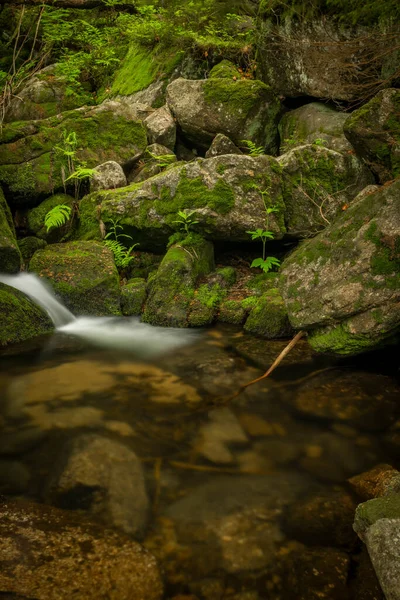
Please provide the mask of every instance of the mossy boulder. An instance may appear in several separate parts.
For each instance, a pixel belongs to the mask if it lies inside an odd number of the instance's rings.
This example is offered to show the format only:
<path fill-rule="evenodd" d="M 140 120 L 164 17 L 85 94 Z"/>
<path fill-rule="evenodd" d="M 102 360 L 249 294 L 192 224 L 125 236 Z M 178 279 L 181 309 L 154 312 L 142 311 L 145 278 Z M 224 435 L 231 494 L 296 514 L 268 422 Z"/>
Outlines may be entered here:
<path fill-rule="evenodd" d="M 209 74 L 209 78 L 214 78 L 221 79 L 219 78 L 236 79 L 240 79 L 241 75 L 237 66 L 227 59 L 223 59 L 223 60 L 211 69 Z"/>
<path fill-rule="evenodd" d="M 32 257 L 36 250 L 42 249 L 46 247 L 47 243 L 45 240 L 38 238 L 34 236 L 29 236 L 18 240 L 18 244 L 24 264 L 27 265 Z"/>
<path fill-rule="evenodd" d="M 13 96 L 5 114 L 5 122 L 34 120 L 47 118 L 68 110 L 74 109 L 87 103 L 91 100 L 91 96 L 77 90 L 73 91 L 69 82 L 64 78 L 57 75 L 57 69 L 56 65 L 50 65 L 37 72 L 34 76 L 29 79 L 21 90 Z M 67 95 L 67 86 L 70 92 Z"/>
<path fill-rule="evenodd" d="M 190 311 L 190 305 L 194 297 L 195 288 L 198 277 L 206 275 L 214 269 L 214 256 L 212 243 L 204 240 L 193 234 L 180 243 L 169 248 L 160 265 L 155 275 L 149 279 L 148 290 L 148 296 L 143 315 L 143 320 L 154 325 L 182 327 L 188 327 L 188 315 Z"/>
<path fill-rule="evenodd" d="M 32 234 L 37 237 L 50 243 L 60 242 L 68 233 L 71 227 L 71 219 L 68 220 L 66 224 L 60 227 L 53 227 L 48 231 L 44 224 L 47 213 L 55 207 L 59 205 L 66 205 L 73 209 L 74 199 L 69 195 L 60 193 L 49 197 L 39 204 L 37 207 L 27 210 L 25 217 L 28 233 Z"/>
<path fill-rule="evenodd" d="M 120 291 L 118 274 L 111 251 L 102 244 L 90 240 L 90 242 L 70 242 L 62 244 L 52 244 L 41 250 L 36 251 L 30 262 L 29 270 L 48 280 L 56 294 L 75 315 L 97 315 L 120 314 Z"/>
<path fill-rule="evenodd" d="M 135 278 L 128 281 L 128 283 L 121 288 L 121 309 L 123 315 L 128 316 L 140 315 L 146 299 L 146 280 L 143 278 Z"/>
<path fill-rule="evenodd" d="M 110 101 L 96 107 L 73 110 L 39 121 L 16 122 L 4 125 L 0 141 L 0 182 L 4 184 L 5 190 L 15 203 L 28 205 L 37 204 L 38 199 L 62 189 L 63 172 L 68 175 L 67 160 L 64 151 L 72 148 L 65 143 L 65 136 L 75 132 L 77 142 L 75 152 L 74 162 L 85 161 L 87 167 L 92 168 L 108 160 L 114 160 L 123 165 L 129 164 L 144 151 L 147 144 L 146 132 L 135 110 L 124 103 Z"/>
<path fill-rule="evenodd" d="M 285 304 L 277 288 L 272 288 L 263 294 L 251 308 L 249 315 L 243 327 L 247 332 L 256 334 L 264 337 L 270 339 L 287 337 L 293 334 L 293 329 L 290 324 Z"/>
<path fill-rule="evenodd" d="M 381 184 L 400 176 L 400 89 L 387 89 L 379 92 L 373 99 L 350 115 L 346 121 L 344 127 L 345 134 L 356 150 L 377 177 Z"/>
<path fill-rule="evenodd" d="M 283 263 L 281 274 L 281 292 L 286 304 L 291 324 L 295 329 L 309 329 L 309 342 L 316 351 L 338 354 L 357 354 L 390 342 L 400 333 L 400 313 L 398 300 L 400 289 L 400 179 L 391 185 L 379 189 L 371 194 L 362 196 L 337 218 L 335 222 L 314 238 L 302 243 Z"/>
<path fill-rule="evenodd" d="M 100 191 L 84 198 L 80 205 L 80 225 L 76 235 L 81 239 L 99 238 L 98 217 L 99 209 L 104 224 L 118 217 L 126 232 L 130 233 L 135 241 L 141 241 L 141 248 L 161 249 L 171 234 L 182 229 L 182 225 L 176 222 L 178 210 L 192 213 L 192 220 L 198 221 L 192 229 L 207 238 L 230 241 L 249 241 L 248 231 L 262 226 L 265 221 L 265 206 L 277 206 L 279 211 L 271 215 L 269 228 L 277 238 L 281 238 L 285 231 L 284 217 L 285 207 L 282 200 L 280 168 L 275 158 L 266 156 L 253 157 L 236 155 L 226 155 L 207 159 L 198 159 L 188 164 L 179 163 L 168 168 L 164 172 L 145 181 L 118 190 Z"/>
<path fill-rule="evenodd" d="M 325 104 L 317 102 L 313 102 L 286 113 L 283 117 L 279 124 L 279 130 L 281 142 L 280 153 L 282 154 L 298 146 L 315 143 L 319 145 L 327 147 L 338 152 L 354 152 L 353 148 L 344 135 L 343 126 L 349 114 L 334 110 Z"/>
<path fill-rule="evenodd" d="M 21 342 L 52 331 L 54 327 L 49 317 L 40 307 L 35 304 L 23 293 L 18 290 L 0 282 L 0 345 L 3 346 L 14 343 Z"/>
<path fill-rule="evenodd" d="M 283 195 L 286 208 L 286 224 L 288 233 L 296 237 L 311 237 L 323 229 L 339 215 L 362 189 L 374 181 L 371 173 L 356 156 L 349 154 L 343 154 L 330 149 L 313 144 L 308 144 L 291 150 L 277 159 L 282 170 L 283 184 Z"/>
<path fill-rule="evenodd" d="M 236 281 L 236 273 L 234 267 L 227 267 L 218 269 L 209 275 L 202 278 L 200 285 L 195 289 L 188 316 L 188 324 L 195 327 L 208 325 L 216 320 L 220 304 L 226 296 L 229 288 Z"/>
<path fill-rule="evenodd" d="M 279 100 L 270 87 L 258 80 L 240 79 L 236 80 L 224 77 L 212 77 L 206 80 L 190 80 L 179 78 L 170 83 L 167 88 L 167 103 L 175 116 L 184 134 L 195 146 L 206 150 L 217 133 L 222 133 L 228 136 L 236 144 L 240 144 L 241 140 L 250 140 L 258 146 L 263 146 L 268 154 L 276 154 L 278 137 L 277 124 L 281 108 Z"/>
<path fill-rule="evenodd" d="M 148 146 L 144 155 L 141 161 L 133 167 L 132 171 L 128 175 L 128 183 L 138 183 L 150 178 L 163 172 L 168 167 L 178 162 L 173 150 L 159 143 L 153 143 Z"/>
<path fill-rule="evenodd" d="M 1 189 L 0 187 L 0 273 L 14 273 L 19 271 L 21 266 L 21 254 L 16 239 L 14 226 L 12 216 Z"/>

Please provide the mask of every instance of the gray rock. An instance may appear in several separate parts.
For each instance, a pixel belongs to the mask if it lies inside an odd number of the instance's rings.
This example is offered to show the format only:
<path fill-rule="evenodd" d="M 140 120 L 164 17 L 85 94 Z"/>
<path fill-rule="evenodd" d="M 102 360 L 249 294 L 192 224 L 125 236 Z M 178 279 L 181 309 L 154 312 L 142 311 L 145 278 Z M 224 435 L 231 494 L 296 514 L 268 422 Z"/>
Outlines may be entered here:
<path fill-rule="evenodd" d="M 90 192 L 106 189 L 114 189 L 126 186 L 127 182 L 125 174 L 121 166 L 116 161 L 108 161 L 95 167 L 93 175 L 90 180 Z"/>
<path fill-rule="evenodd" d="M 336 111 L 322 103 L 312 102 L 289 112 L 284 115 L 279 125 L 279 129 L 281 141 L 280 153 L 282 154 L 297 146 L 316 143 L 341 153 L 354 152 L 353 148 L 344 135 L 343 126 L 349 115 L 345 113 Z"/>
<path fill-rule="evenodd" d="M 153 107 L 159 106 L 161 101 L 165 94 L 165 81 L 160 80 L 154 82 L 144 89 L 140 91 L 130 95 L 126 96 L 117 96 L 116 100 L 124 102 L 129 105 L 133 106 L 136 104 L 144 104 Z"/>
<path fill-rule="evenodd" d="M 312 329 L 308 340 L 316 351 L 341 354 L 356 354 L 378 346 L 393 337 L 398 330 L 400 322 L 399 301 L 400 284 L 399 271 L 399 256 L 396 241 L 400 233 L 400 182 L 396 181 L 392 185 L 382 188 L 354 203 L 323 232 L 300 246 L 283 264 L 281 275 L 281 291 L 287 307 L 291 323 L 297 329 Z"/>
<path fill-rule="evenodd" d="M 397 177 L 400 173 L 400 118 L 399 114 L 400 90 L 396 89 L 387 89 L 381 91 L 371 100 L 361 108 L 355 111 L 349 116 L 344 125 L 344 133 L 356 150 L 358 155 L 364 160 L 382 184 Z"/>
<path fill-rule="evenodd" d="M 89 600 L 162 600 L 163 587 L 159 570 L 153 556 L 137 543 L 117 533 L 103 530 L 84 520 L 76 514 L 28 502 L 17 503 L 1 499 L 0 532 L 0 592 L 17 598 L 21 595 L 36 600 L 69 600 L 74 597 Z"/>
<path fill-rule="evenodd" d="M 147 524 L 149 505 L 141 464 L 136 455 L 124 445 L 104 437 L 93 435 L 84 435 L 72 441 L 65 450 L 65 458 L 59 468 L 59 473 L 50 481 L 47 496 L 51 501 L 62 508 L 87 509 L 92 515 L 101 519 L 106 525 L 114 527 L 136 537 L 143 535 Z"/>
<path fill-rule="evenodd" d="M 277 122 L 280 109 L 280 102 L 270 88 L 258 80 L 237 80 L 211 77 L 207 80 L 190 80 L 178 78 L 167 86 L 167 103 L 187 138 L 197 147 L 207 149 L 210 143 L 217 133 L 225 134 L 238 144 L 244 139 L 249 140 L 259 146 L 264 146 L 267 153 L 274 154 L 277 149 Z"/>
<path fill-rule="evenodd" d="M 323 229 L 337 217 L 342 211 L 364 187 L 373 182 L 373 178 L 371 173 L 355 155 L 344 154 L 313 144 L 309 144 L 292 149 L 277 159 L 282 168 L 283 186 L 283 195 L 286 208 L 286 220 L 288 233 L 296 237 L 311 237 Z"/>
<path fill-rule="evenodd" d="M 210 158 L 226 154 L 243 154 L 242 151 L 225 135 L 220 133 L 215 136 L 212 142 L 210 147 L 207 151 L 205 155 L 206 158 Z"/>
<path fill-rule="evenodd" d="M 173 149 L 176 141 L 176 125 L 171 112 L 167 106 L 163 106 L 148 115 L 144 121 L 144 124 L 147 130 L 148 137 L 150 144 L 158 143 Z"/>

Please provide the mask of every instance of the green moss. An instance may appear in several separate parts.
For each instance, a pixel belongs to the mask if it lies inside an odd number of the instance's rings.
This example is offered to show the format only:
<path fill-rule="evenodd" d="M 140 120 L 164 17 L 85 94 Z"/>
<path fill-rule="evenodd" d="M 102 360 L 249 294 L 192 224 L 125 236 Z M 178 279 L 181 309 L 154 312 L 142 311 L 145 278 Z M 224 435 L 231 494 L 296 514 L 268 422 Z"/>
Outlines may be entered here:
<path fill-rule="evenodd" d="M 7 273 L 15 273 L 19 271 L 21 266 L 21 255 L 15 237 L 15 231 L 10 210 L 6 202 L 0 187 L 0 272 Z"/>
<path fill-rule="evenodd" d="M 232 79 L 235 77 L 240 79 L 240 73 L 237 67 L 230 61 L 225 59 L 212 68 L 209 74 L 209 79 L 218 78 L 223 78 Z"/>
<path fill-rule="evenodd" d="M 390 276 L 385 278 L 386 285 L 391 288 L 396 288 L 400 287 L 400 236 L 392 237 L 386 236 L 378 230 L 377 222 L 372 220 L 365 235 L 366 239 L 373 242 L 377 248 L 371 259 L 371 271 L 373 275 L 379 275 Z"/>
<path fill-rule="evenodd" d="M 130 280 L 126 285 L 121 288 L 121 306 L 122 314 L 127 316 L 140 315 L 146 299 L 146 281 L 142 278 L 135 278 Z"/>
<path fill-rule="evenodd" d="M 360 334 L 356 335 L 352 333 L 347 323 L 343 323 L 309 332 L 308 340 L 311 346 L 316 352 L 341 355 L 354 355 L 362 353 L 379 346 L 379 341 L 376 336 L 372 339 L 367 335 Z M 386 335 L 382 335 L 383 340 Z"/>
<path fill-rule="evenodd" d="M 18 245 L 25 265 L 29 262 L 31 258 L 36 251 L 37 250 L 42 249 L 46 247 L 47 243 L 46 241 L 33 236 L 30 236 L 25 238 L 18 240 Z"/>
<path fill-rule="evenodd" d="M 242 80 L 234 81 L 230 79 L 223 78 L 219 79 L 214 78 L 206 81 L 203 88 L 206 103 L 213 105 L 223 104 L 225 109 L 232 113 L 232 116 L 240 116 L 240 118 L 251 114 L 254 110 L 259 108 L 260 101 L 265 100 L 265 96 L 270 94 L 270 88 L 265 84 L 257 80 Z"/>
<path fill-rule="evenodd" d="M 37 306 L 31 301 L 21 292 L 4 284 L 0 283 L 0 314 L 2 315 L 0 333 L 0 345 L 2 346 L 27 340 L 49 332 L 53 330 L 53 325 L 49 317 Z"/>
<path fill-rule="evenodd" d="M 221 303 L 218 314 L 217 319 L 219 322 L 228 323 L 235 325 L 242 325 L 246 317 L 247 313 L 241 304 L 241 301 L 231 300 L 226 300 Z"/>
<path fill-rule="evenodd" d="M 51 241 L 59 241 L 66 233 L 69 223 L 67 226 L 59 228 L 53 228 L 48 233 L 44 224 L 46 214 L 56 206 L 64 204 L 72 208 L 75 200 L 72 197 L 65 194 L 56 194 L 46 199 L 36 207 L 28 211 L 26 216 L 29 232 L 35 234 L 37 237 Z"/>
<path fill-rule="evenodd" d="M 271 339 L 290 336 L 293 332 L 289 322 L 285 305 L 277 289 L 271 289 L 258 299 L 252 308 L 244 326 L 246 331 Z"/>
<path fill-rule="evenodd" d="M 400 519 L 400 494 L 391 494 L 386 496 L 370 500 L 359 505 L 356 510 L 355 519 L 355 527 L 356 531 L 362 533 L 377 521 L 381 519 Z"/>

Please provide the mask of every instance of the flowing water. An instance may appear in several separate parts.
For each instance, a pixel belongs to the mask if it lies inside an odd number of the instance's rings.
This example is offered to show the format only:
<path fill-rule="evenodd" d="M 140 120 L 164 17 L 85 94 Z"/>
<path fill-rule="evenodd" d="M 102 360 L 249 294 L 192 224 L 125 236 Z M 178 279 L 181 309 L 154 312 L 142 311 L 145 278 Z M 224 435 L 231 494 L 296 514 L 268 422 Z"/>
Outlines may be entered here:
<path fill-rule="evenodd" d="M 49 312 L 57 328 L 54 334 L 20 346 L 0 359 L 0 492 L 91 514 L 100 524 L 118 528 L 139 539 L 160 559 L 165 574 L 167 599 L 177 595 L 208 600 L 242 600 L 382 597 L 351 526 L 357 497 L 347 479 L 382 462 L 398 463 L 400 458 L 398 385 L 394 351 L 344 362 L 314 356 L 302 340 L 269 379 L 249 387 L 233 399 L 240 386 L 264 373 L 287 342 L 259 340 L 233 327 L 217 327 L 199 331 L 154 328 L 129 318 L 74 318 L 34 276 L 24 274 L 14 278 L 1 276 L 0 280 L 24 291 Z M 145 479 L 134 465 L 135 455 L 139 458 Z M 376 595 L 361 596 L 364 585 Z M 90 474 L 82 475 L 82 464 L 90 465 Z"/>

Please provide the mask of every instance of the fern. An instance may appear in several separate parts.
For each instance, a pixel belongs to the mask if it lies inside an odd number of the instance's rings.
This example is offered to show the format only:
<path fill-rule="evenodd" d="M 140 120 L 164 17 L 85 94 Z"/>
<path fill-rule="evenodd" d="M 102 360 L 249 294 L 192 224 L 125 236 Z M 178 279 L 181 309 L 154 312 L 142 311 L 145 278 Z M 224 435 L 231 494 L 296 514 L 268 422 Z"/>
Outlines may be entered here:
<path fill-rule="evenodd" d="M 241 140 L 241 144 L 249 151 L 249 155 L 253 157 L 260 156 L 264 154 L 264 147 L 262 146 L 257 146 L 250 140 Z"/>
<path fill-rule="evenodd" d="M 125 268 L 134 260 L 134 256 L 131 255 L 132 250 L 138 245 L 137 243 L 132 245 L 129 249 L 126 249 L 121 242 L 117 241 L 118 240 L 105 239 L 104 243 L 112 252 L 114 256 L 114 260 L 117 268 Z"/>
<path fill-rule="evenodd" d="M 61 204 L 56 206 L 52 209 L 46 214 L 44 223 L 48 232 L 52 227 L 60 227 L 64 225 L 69 219 L 71 215 L 72 211 L 71 207 L 65 204 Z"/>

